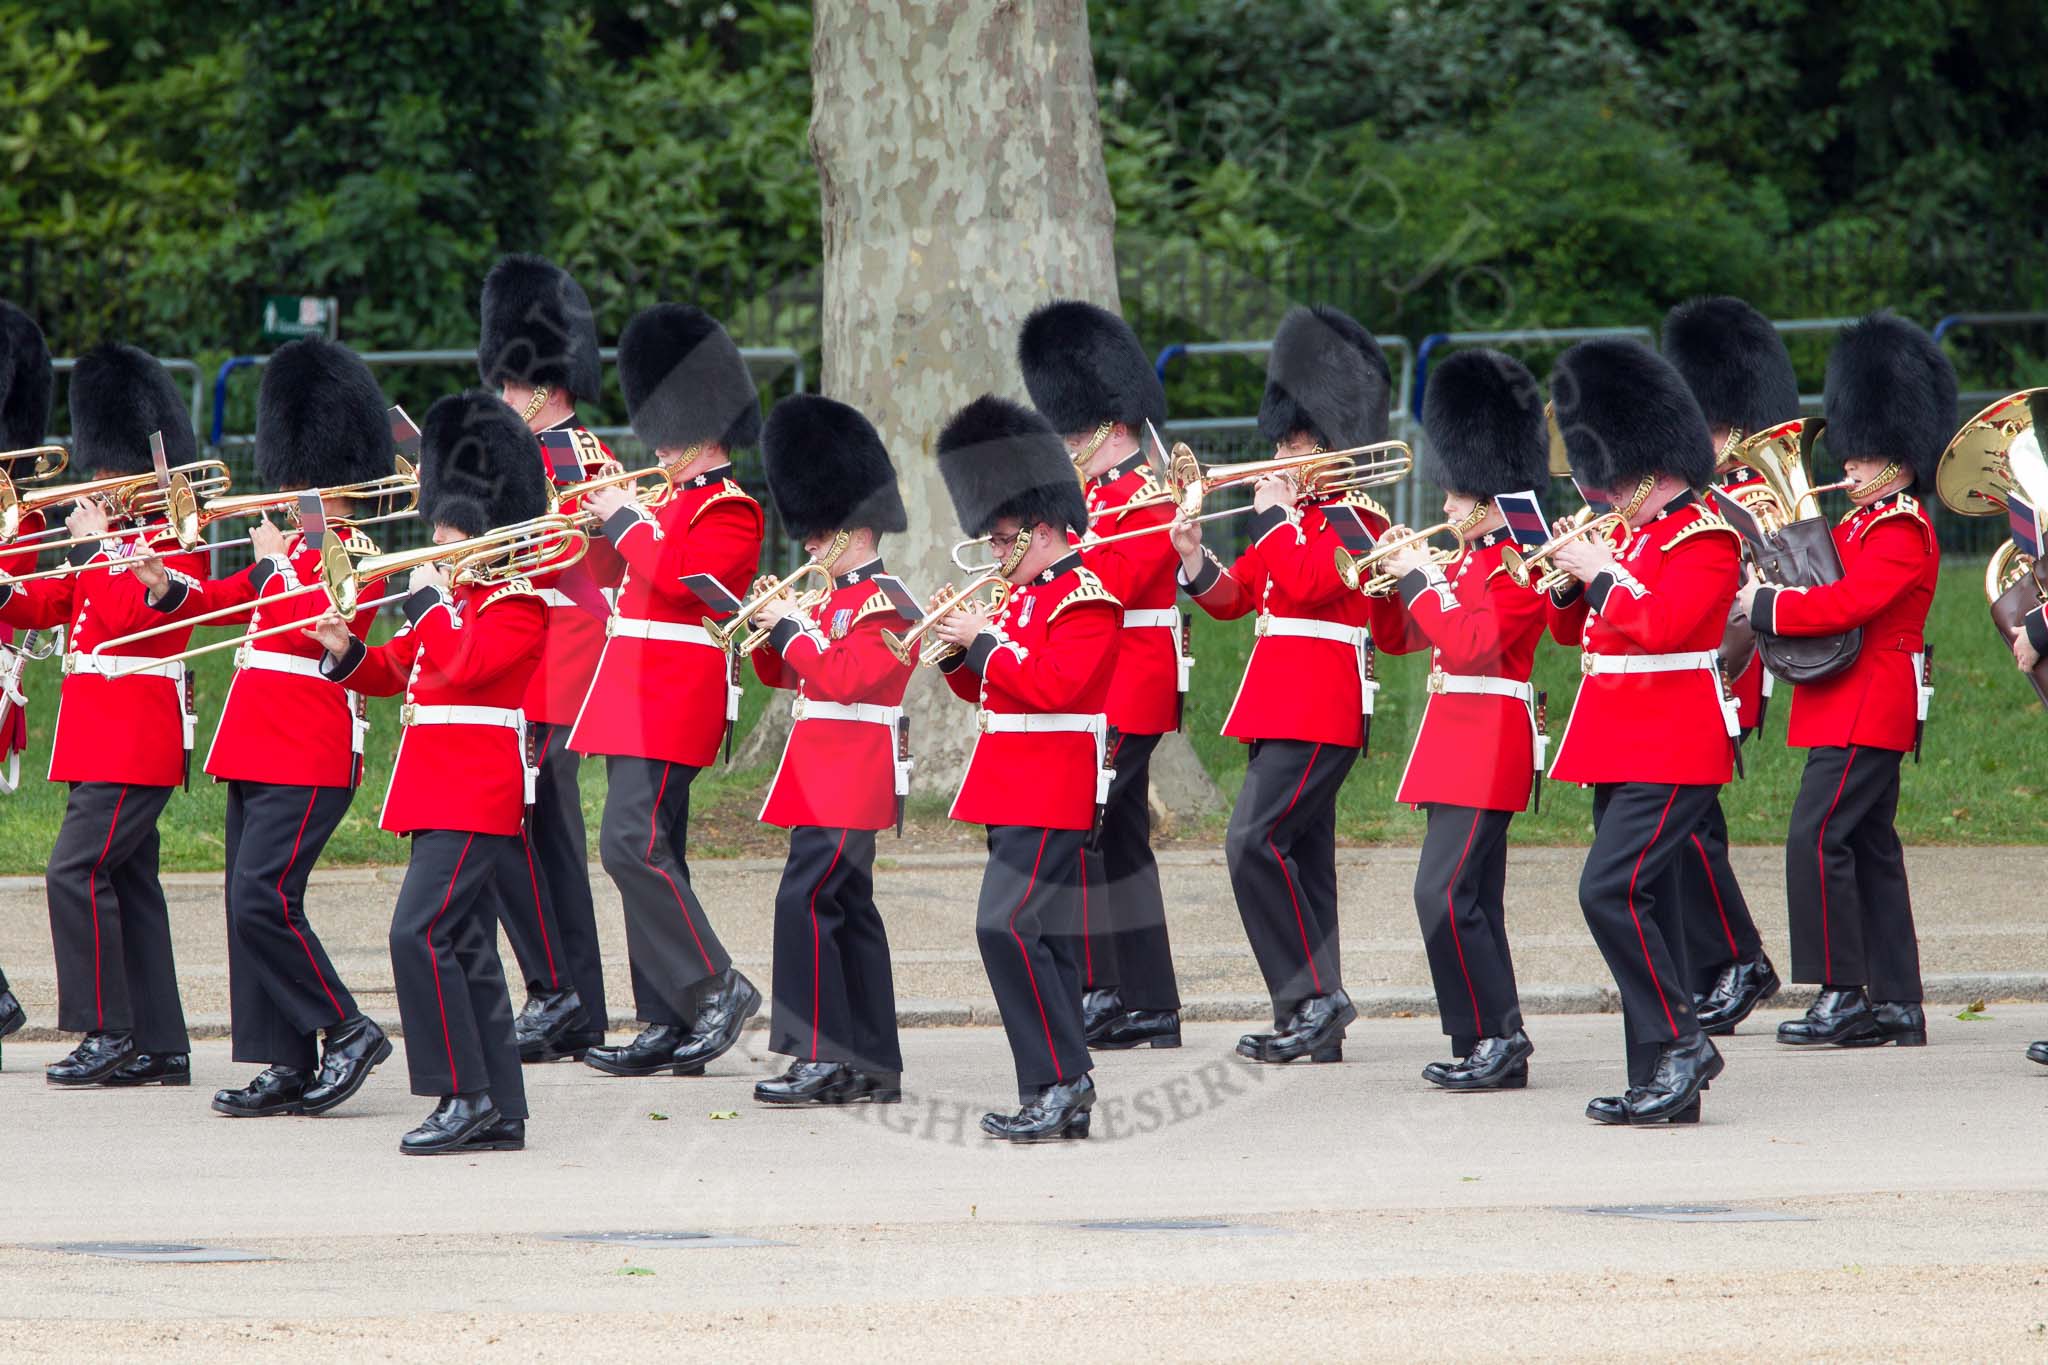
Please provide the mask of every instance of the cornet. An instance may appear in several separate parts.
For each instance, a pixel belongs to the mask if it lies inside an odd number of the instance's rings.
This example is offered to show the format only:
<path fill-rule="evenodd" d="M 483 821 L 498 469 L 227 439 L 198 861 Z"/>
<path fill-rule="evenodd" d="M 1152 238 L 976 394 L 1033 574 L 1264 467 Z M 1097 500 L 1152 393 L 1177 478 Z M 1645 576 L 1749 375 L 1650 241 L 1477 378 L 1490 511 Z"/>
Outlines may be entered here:
<path fill-rule="evenodd" d="M 1453 564 L 1465 553 L 1466 543 L 1463 532 L 1452 523 L 1444 522 L 1374 546 L 1371 550 L 1356 556 L 1341 548 L 1335 551 L 1337 573 L 1347 588 L 1376 598 L 1393 593 L 1399 581 L 1395 573 L 1382 571 L 1378 568 L 1402 549 L 1419 546 L 1432 562 L 1443 568 Z M 1426 543 L 1439 536 L 1448 536 L 1456 543 L 1448 547 L 1431 547 Z"/>
<path fill-rule="evenodd" d="M 833 577 L 827 565 L 836 555 L 823 558 L 810 560 L 789 574 L 766 586 L 743 602 L 735 611 L 731 621 L 722 625 L 707 620 L 702 627 L 717 645 L 743 655 L 749 654 L 766 642 L 772 632 L 769 628 L 751 628 L 750 619 L 773 600 L 791 594 L 796 584 L 814 576 L 823 580 L 823 586 L 796 596 L 797 610 L 807 613 L 817 608 L 831 592 Z"/>
<path fill-rule="evenodd" d="M 1634 534 L 1618 511 L 1596 512 L 1588 505 L 1574 514 L 1567 529 L 1533 550 L 1524 553 L 1511 546 L 1504 547 L 1502 563 L 1517 586 L 1532 587 L 1540 593 L 1551 593 L 1571 583 L 1574 576 L 1549 564 L 1557 551 L 1574 542 L 1597 538 L 1607 543 L 1617 555 L 1629 545 Z M 1545 570 L 1539 579 L 1534 572 L 1540 567 Z"/>
<path fill-rule="evenodd" d="M 644 479 L 659 480 L 655 486 L 634 491 L 635 500 L 643 509 L 654 510 L 668 502 L 675 494 L 675 477 L 667 465 L 657 464 L 636 470 L 619 469 L 571 484 L 557 486 L 549 483 L 549 513 L 558 513 L 564 502 L 606 488 L 633 484 Z M 595 524 L 595 511 L 586 512 L 579 509 L 573 516 L 579 519 L 588 518 Z"/>
<path fill-rule="evenodd" d="M 977 601 L 977 594 L 986 589 L 993 589 L 984 605 L 990 613 L 1000 612 L 1012 590 L 1002 565 L 985 570 L 961 588 L 947 592 L 919 622 L 901 635 L 886 629 L 882 631 L 882 640 L 901 663 L 910 664 L 918 647 L 931 629 L 952 612 Z M 919 662 L 927 666 L 936 664 L 958 652 L 958 647 L 942 643 L 938 648 L 923 653 Z M 970 545 L 980 542 L 970 541 L 962 545 Z"/>

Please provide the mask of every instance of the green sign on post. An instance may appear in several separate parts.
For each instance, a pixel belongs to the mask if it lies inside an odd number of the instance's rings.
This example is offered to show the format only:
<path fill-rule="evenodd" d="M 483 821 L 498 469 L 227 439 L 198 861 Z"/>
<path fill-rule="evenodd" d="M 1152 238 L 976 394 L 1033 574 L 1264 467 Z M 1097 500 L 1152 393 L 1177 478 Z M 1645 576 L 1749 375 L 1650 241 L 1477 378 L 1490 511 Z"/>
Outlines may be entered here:
<path fill-rule="evenodd" d="M 265 340 L 289 340 L 312 336 L 335 338 L 338 330 L 338 300 L 329 296 L 265 296 L 262 321 L 262 333 Z"/>

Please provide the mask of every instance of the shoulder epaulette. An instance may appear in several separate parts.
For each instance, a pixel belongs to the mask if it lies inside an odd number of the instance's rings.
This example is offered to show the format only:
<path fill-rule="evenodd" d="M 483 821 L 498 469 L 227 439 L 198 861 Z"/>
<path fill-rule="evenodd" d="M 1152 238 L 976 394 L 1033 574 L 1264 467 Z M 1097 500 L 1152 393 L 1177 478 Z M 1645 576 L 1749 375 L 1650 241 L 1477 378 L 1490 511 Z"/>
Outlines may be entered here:
<path fill-rule="evenodd" d="M 1740 533 L 1718 513 L 1702 509 L 1692 523 L 1684 527 L 1661 547 L 1668 553 L 1690 538 L 1704 534 L 1725 533 L 1740 542 Z"/>
<path fill-rule="evenodd" d="M 1879 511 L 1863 524 L 1852 531 L 1852 537 L 1859 540 L 1869 534 L 1872 529 L 1889 520 L 1902 517 L 1909 519 L 1922 534 L 1930 549 L 1934 543 L 1931 529 L 1917 500 L 1907 493 L 1900 493 L 1892 504 Z M 1863 509 L 1853 509 L 1843 520 L 1847 521 Z"/>
<path fill-rule="evenodd" d="M 716 491 L 712 492 L 691 514 L 691 524 L 701 517 L 708 509 L 722 502 L 737 499 L 744 501 L 758 512 L 760 507 L 746 492 L 743 487 L 728 477 Z"/>
<path fill-rule="evenodd" d="M 483 599 L 478 608 L 479 612 L 502 600 L 510 597 L 524 595 L 538 598 L 539 594 L 528 578 L 522 575 L 507 580 Z"/>
<path fill-rule="evenodd" d="M 856 625 L 871 616 L 883 614 L 898 615 L 897 609 L 887 594 L 878 588 L 856 609 L 849 625 Z"/>
<path fill-rule="evenodd" d="M 1385 508 L 1367 493 L 1361 490 L 1352 490 L 1341 499 L 1342 503 L 1375 515 L 1385 522 L 1391 522 L 1391 517 Z"/>
<path fill-rule="evenodd" d="M 348 526 L 344 532 L 343 544 L 351 551 L 366 554 L 375 554 L 380 552 L 377 544 L 367 533 L 355 526 Z"/>
<path fill-rule="evenodd" d="M 595 475 L 621 471 L 622 467 L 594 433 L 585 428 L 579 426 L 570 429 L 570 434 L 577 458 L 585 468 L 586 474 Z"/>
<path fill-rule="evenodd" d="M 1104 603 L 1114 607 L 1120 607 L 1120 601 L 1108 591 L 1098 576 L 1090 569 L 1082 568 L 1075 571 L 1076 584 L 1054 608 L 1049 620 L 1053 620 L 1070 607 L 1097 602 Z"/>

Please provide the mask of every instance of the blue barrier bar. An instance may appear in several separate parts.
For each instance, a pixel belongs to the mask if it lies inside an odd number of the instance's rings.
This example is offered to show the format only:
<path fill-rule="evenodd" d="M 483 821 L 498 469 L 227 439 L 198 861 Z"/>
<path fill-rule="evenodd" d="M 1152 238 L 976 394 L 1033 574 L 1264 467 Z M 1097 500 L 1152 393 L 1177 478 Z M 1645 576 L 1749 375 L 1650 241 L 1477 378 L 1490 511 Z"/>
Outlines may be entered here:
<path fill-rule="evenodd" d="M 259 365 L 268 357 L 236 356 L 224 361 L 215 378 L 213 394 L 213 405 L 209 444 L 218 447 L 223 437 L 226 396 L 229 378 L 237 369 Z"/>

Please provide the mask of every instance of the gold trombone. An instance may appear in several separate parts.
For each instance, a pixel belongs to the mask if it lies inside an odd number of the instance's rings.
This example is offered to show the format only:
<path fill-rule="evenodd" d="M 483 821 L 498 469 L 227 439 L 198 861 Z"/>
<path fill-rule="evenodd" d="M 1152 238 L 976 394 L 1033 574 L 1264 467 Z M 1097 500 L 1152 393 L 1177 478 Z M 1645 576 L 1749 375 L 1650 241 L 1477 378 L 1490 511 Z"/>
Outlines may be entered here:
<path fill-rule="evenodd" d="M 232 475 L 225 463 L 212 458 L 170 468 L 162 484 L 157 471 L 122 475 L 19 492 L 11 484 L 0 486 L 0 531 L 10 532 L 6 539 L 24 546 L 33 544 L 37 550 L 64 550 L 116 536 L 111 529 L 108 536 L 71 536 L 58 539 L 44 538 L 65 528 L 59 527 L 27 537 L 14 536 L 24 515 L 51 506 L 93 498 L 103 499 L 109 505 L 110 519 L 136 521 L 162 516 L 174 532 L 179 524 L 197 515 L 199 500 L 222 497 L 232 488 Z M 76 570 L 68 567 L 37 576 L 54 577 Z"/>
<path fill-rule="evenodd" d="M 993 590 L 984 604 L 991 613 L 1000 612 L 1013 588 L 1007 580 L 1005 566 L 998 565 L 986 569 L 957 590 L 950 590 L 939 599 L 919 622 L 900 635 L 888 629 L 881 631 L 884 643 L 901 663 L 911 664 L 914 653 L 930 630 L 952 612 L 979 601 L 977 595 L 985 589 Z M 934 665 L 958 652 L 958 647 L 947 643 L 922 655 L 918 662 L 926 666 Z M 970 540 L 962 545 L 978 543 Z"/>
<path fill-rule="evenodd" d="M 448 563 L 453 583 L 496 584 L 538 572 L 564 568 L 580 559 L 588 547 L 588 534 L 560 514 L 546 514 L 449 543 L 356 558 L 339 537 L 329 537 L 321 552 L 321 581 L 260 598 L 254 603 L 207 612 L 104 641 L 91 652 L 96 655 L 162 635 L 315 592 L 326 592 L 332 611 L 345 618 L 404 599 L 410 592 L 391 593 L 368 601 L 360 600 L 363 586 L 432 564 Z M 139 660 L 134 667 L 108 674 L 112 678 L 160 663 L 195 658 L 308 626 L 311 618 L 300 618 L 280 625 L 238 635 L 167 656 Z"/>
<path fill-rule="evenodd" d="M 1466 549 L 1465 535 L 1455 524 L 1443 522 L 1374 546 L 1371 550 L 1355 556 L 1341 548 L 1335 551 L 1337 574 L 1347 588 L 1374 597 L 1386 596 L 1394 592 L 1399 576 L 1379 567 L 1401 550 L 1420 545 L 1430 561 L 1441 567 L 1448 567 L 1462 557 Z M 1429 546 L 1428 542 L 1440 536 L 1448 536 L 1456 543 L 1448 547 Z"/>
<path fill-rule="evenodd" d="M 1164 486 L 1116 509 L 1119 513 L 1169 502 L 1191 519 L 1207 498 L 1218 491 L 1250 484 L 1276 473 L 1293 477 L 1304 498 L 1315 499 L 1397 483 L 1408 475 L 1413 465 L 1412 451 L 1404 441 L 1391 440 L 1335 451 L 1316 451 L 1202 468 L 1185 443 L 1175 443 Z"/>
<path fill-rule="evenodd" d="M 394 473 L 350 484 L 324 488 L 246 494 L 214 498 L 196 508 L 186 524 L 172 527 L 187 549 L 200 547 L 205 529 L 217 522 L 242 517 L 265 516 L 280 510 L 295 524 L 302 498 L 309 493 L 321 499 L 365 504 L 405 498 L 405 505 L 368 516 L 335 518 L 329 523 L 355 527 L 417 517 L 419 494 L 417 471 L 403 456 L 395 458 Z M 249 536 L 208 544 L 209 550 L 219 550 L 249 543 Z"/>
<path fill-rule="evenodd" d="M 1591 506 L 1585 506 L 1573 515 L 1567 528 L 1536 548 L 1525 553 L 1512 546 L 1504 547 L 1502 563 L 1517 586 L 1532 587 L 1540 593 L 1550 593 L 1573 582 L 1573 575 L 1550 565 L 1557 552 L 1568 544 L 1591 539 L 1603 540 L 1617 554 L 1629 546 L 1633 533 L 1620 513 L 1612 510 L 1596 513 Z M 1539 578 L 1535 572 L 1540 566 L 1544 571 Z"/>

